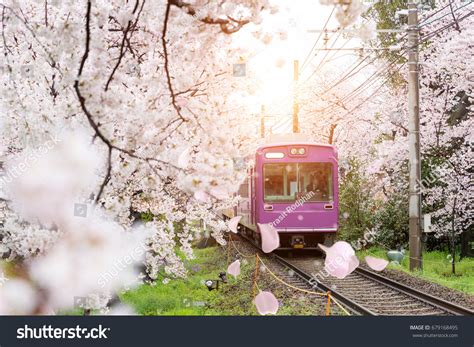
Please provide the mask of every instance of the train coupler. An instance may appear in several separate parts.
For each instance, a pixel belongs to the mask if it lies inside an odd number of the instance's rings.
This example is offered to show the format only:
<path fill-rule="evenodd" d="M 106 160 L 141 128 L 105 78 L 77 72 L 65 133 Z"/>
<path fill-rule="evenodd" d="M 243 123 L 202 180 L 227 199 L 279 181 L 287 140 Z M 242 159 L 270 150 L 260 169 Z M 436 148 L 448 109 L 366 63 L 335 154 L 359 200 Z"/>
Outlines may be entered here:
<path fill-rule="evenodd" d="M 301 249 L 305 247 L 304 236 L 296 235 L 297 236 L 292 236 L 291 241 L 291 247 L 297 249 Z"/>

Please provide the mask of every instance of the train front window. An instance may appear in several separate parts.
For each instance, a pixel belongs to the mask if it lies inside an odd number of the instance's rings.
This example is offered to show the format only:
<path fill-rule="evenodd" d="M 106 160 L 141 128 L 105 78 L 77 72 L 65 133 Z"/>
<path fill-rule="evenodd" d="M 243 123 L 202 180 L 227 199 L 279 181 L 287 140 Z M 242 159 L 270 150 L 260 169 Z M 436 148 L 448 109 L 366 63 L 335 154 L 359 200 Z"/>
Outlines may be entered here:
<path fill-rule="evenodd" d="M 270 164 L 264 164 L 263 170 L 264 180 L 264 200 L 267 202 L 290 202 L 295 201 L 299 198 L 304 198 L 305 201 L 320 202 L 329 201 L 333 201 L 333 188 L 332 163 L 272 163 Z"/>
<path fill-rule="evenodd" d="M 333 184 L 332 163 L 298 163 L 298 178 L 299 176 L 298 185 L 299 191 L 301 196 L 305 196 L 306 201 L 333 201 Z"/>
<path fill-rule="evenodd" d="M 297 163 L 276 163 L 274 164 L 265 164 L 263 169 L 264 173 L 264 187 L 265 201 L 291 201 L 295 200 L 297 193 Z"/>

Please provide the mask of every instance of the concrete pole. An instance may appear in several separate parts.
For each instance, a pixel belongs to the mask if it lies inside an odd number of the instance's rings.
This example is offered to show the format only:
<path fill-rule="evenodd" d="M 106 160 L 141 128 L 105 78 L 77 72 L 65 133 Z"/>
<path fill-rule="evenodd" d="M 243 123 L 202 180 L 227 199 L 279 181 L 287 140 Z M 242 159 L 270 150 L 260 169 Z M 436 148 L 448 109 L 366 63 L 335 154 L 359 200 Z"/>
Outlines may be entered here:
<path fill-rule="evenodd" d="M 418 269 L 422 269 L 421 219 L 421 190 L 419 189 L 421 180 L 420 136 L 419 97 L 419 88 L 418 53 L 419 35 L 417 7 L 414 0 L 410 0 L 408 7 L 408 45 L 409 49 L 408 56 L 409 75 L 408 76 L 408 86 L 409 128 L 409 251 L 410 257 L 409 266 L 411 271 Z"/>

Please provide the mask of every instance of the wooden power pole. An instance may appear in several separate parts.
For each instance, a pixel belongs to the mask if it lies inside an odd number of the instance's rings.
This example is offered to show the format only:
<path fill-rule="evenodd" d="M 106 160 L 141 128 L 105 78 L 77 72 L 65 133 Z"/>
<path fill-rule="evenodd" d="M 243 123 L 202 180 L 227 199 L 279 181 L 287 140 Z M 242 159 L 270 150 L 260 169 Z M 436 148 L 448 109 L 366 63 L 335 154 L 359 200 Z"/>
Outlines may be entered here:
<path fill-rule="evenodd" d="M 421 221 L 421 192 L 418 185 L 421 181 L 420 135 L 419 98 L 419 71 L 418 58 L 419 32 L 417 6 L 415 0 L 410 0 L 408 6 L 408 64 L 409 68 L 408 83 L 409 128 L 409 252 L 410 256 L 409 263 L 410 270 L 422 269 Z"/>
<path fill-rule="evenodd" d="M 297 93 L 297 86 L 299 71 L 299 61 L 295 59 L 294 64 L 294 93 L 293 114 L 293 133 L 300 133 L 298 116 L 299 109 Z"/>

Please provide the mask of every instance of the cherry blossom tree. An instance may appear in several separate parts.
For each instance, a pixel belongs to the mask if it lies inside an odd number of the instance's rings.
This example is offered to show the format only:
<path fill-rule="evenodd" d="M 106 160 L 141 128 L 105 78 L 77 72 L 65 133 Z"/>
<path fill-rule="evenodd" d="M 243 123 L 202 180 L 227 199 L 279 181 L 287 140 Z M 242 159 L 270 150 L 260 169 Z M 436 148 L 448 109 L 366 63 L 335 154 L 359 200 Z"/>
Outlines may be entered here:
<path fill-rule="evenodd" d="M 0 76 L 2 124 L 1 158 L 3 162 L 0 240 L 2 253 L 18 265 L 18 270 L 8 274 L 11 278 L 0 290 L 0 312 L 15 313 L 48 313 L 73 306 L 73 296 L 81 298 L 81 306 L 87 309 L 103 308 L 114 293 L 128 287 L 138 275 L 133 264 L 146 263 L 146 279 L 154 282 L 186 274 L 186 268 L 175 250 L 181 249 L 187 257 L 192 257 L 191 241 L 202 232 L 198 221 L 204 221 L 213 236 L 222 243 L 227 226 L 213 212 L 236 203 L 232 196 L 245 174 L 243 169 L 235 166 L 233 158 L 240 158 L 252 136 L 245 124 L 245 99 L 248 81 L 232 77 L 232 65 L 245 50 L 232 48 L 233 36 L 252 22 L 256 31 L 264 13 L 276 11 L 264 0 L 210 2 L 173 0 L 156 3 L 140 0 L 126 2 L 110 1 L 28 1 L 4 0 L 0 2 L 2 59 Z M 119 261 L 132 257 L 112 278 L 105 276 Z M 144 212 L 152 217 L 142 224 L 137 216 Z M 22 296 L 29 296 L 32 301 L 21 305 Z"/>
<path fill-rule="evenodd" d="M 432 213 L 434 230 L 437 237 L 456 236 L 472 227 L 472 160 L 472 118 L 473 78 L 470 69 L 474 48 L 469 41 L 474 26 L 473 19 L 468 10 L 452 14 L 449 5 L 432 11 L 436 15 L 433 19 L 429 12 L 423 16 L 431 19 L 422 26 L 422 43 L 420 47 L 420 87 L 421 147 L 423 162 L 423 177 L 418 187 L 423 192 L 424 211 Z M 307 100 L 303 99 L 302 117 L 307 128 L 319 141 L 333 143 L 338 147 L 343 167 L 346 158 L 354 157 L 366 165 L 364 170 L 371 178 L 373 191 L 384 192 L 373 197 L 389 199 L 396 193 L 404 190 L 407 186 L 405 174 L 408 152 L 408 115 L 406 75 L 402 59 L 392 57 L 394 53 L 373 60 L 377 65 L 354 71 L 362 71 L 349 77 L 333 64 L 325 64 L 300 94 L 307 95 Z M 391 80 L 395 69 L 397 80 Z M 368 84 L 357 81 L 362 77 Z"/>

